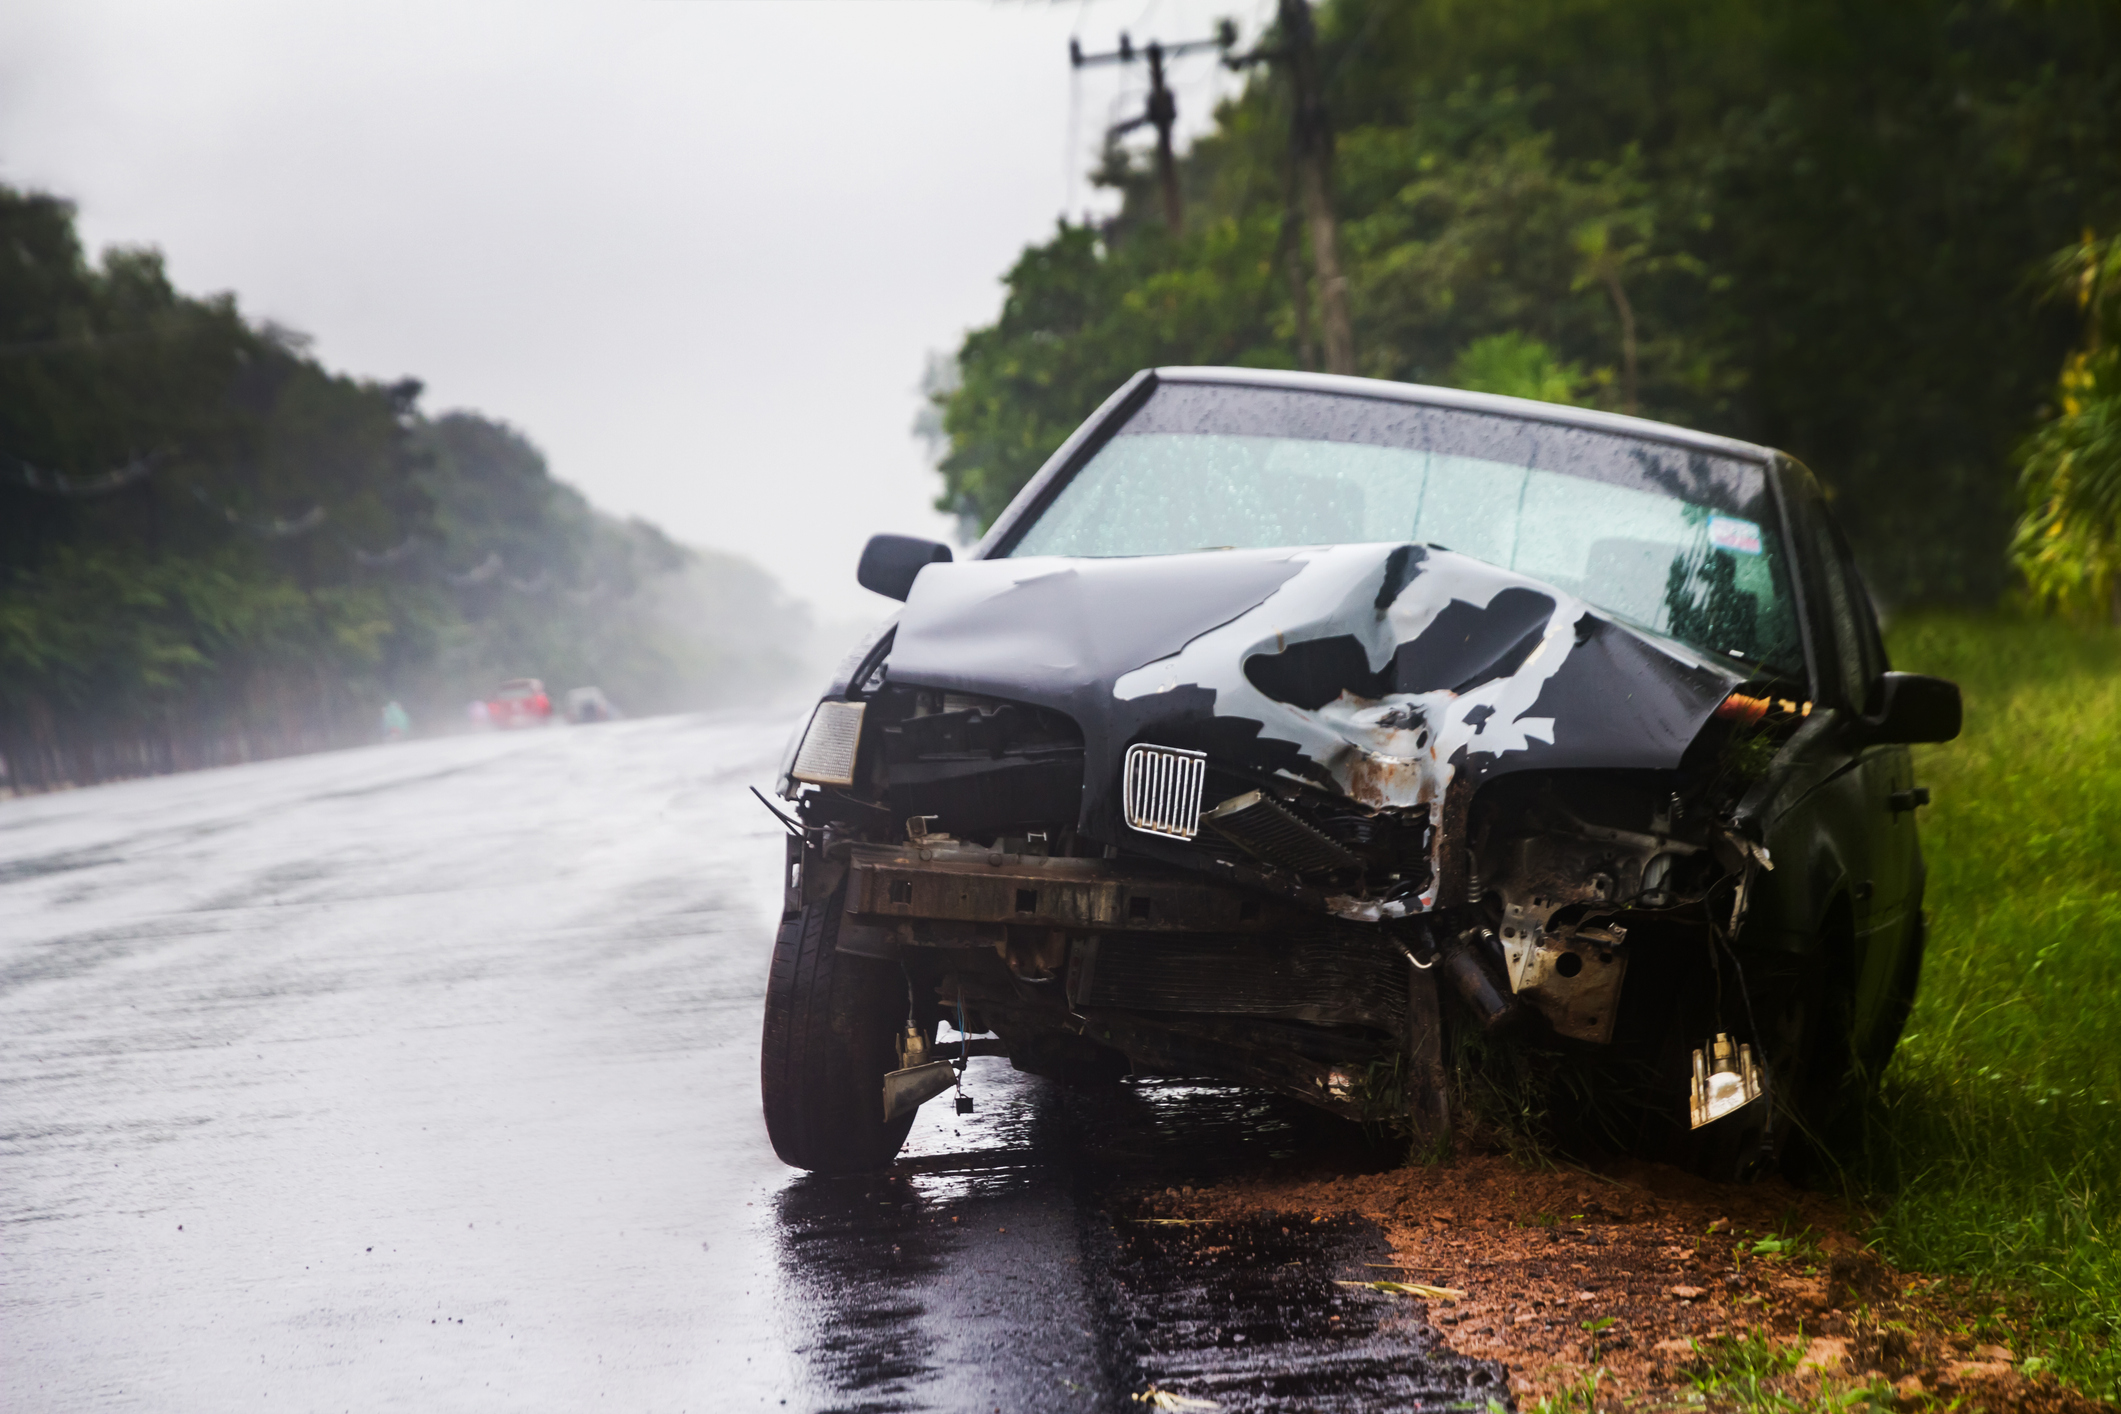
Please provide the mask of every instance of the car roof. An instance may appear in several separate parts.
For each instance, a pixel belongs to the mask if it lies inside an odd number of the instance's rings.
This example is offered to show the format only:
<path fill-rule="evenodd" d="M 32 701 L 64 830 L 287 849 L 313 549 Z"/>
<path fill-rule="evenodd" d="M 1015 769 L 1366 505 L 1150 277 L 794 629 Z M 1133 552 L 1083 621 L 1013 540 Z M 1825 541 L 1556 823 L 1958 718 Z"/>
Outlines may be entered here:
<path fill-rule="evenodd" d="M 1153 370 L 1158 382 L 1251 386 L 1424 404 L 1614 433 L 1766 464 L 1779 455 L 1771 448 L 1637 417 L 1533 400 L 1432 386 L 1333 374 L 1209 366 L 1167 366 Z"/>

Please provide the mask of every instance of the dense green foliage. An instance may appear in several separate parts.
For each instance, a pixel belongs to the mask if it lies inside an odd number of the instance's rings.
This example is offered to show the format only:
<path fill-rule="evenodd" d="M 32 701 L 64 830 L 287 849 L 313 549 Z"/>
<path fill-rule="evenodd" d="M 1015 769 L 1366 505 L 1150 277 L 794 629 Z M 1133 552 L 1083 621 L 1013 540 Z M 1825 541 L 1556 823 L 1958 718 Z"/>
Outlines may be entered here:
<path fill-rule="evenodd" d="M 2112 1004 L 2115 943 L 2121 932 L 2121 641 L 2111 632 L 2002 619 L 1918 618 L 1891 634 L 1896 667 L 1955 677 L 1966 691 L 1966 732 L 1957 743 L 1919 750 L 1918 778 L 1934 786 L 1936 802 L 1923 819 L 1931 934 L 1916 1007 L 1886 1081 L 1881 1116 L 1854 1178 L 1884 1200 L 1879 1233 L 1892 1256 L 1917 1269 L 1969 1273 L 1992 1281 L 2000 1301 L 2029 1293 L 2055 1345 L 2059 1373 L 2110 1400 L 2121 1395 L 2121 1050 L 2121 1021 Z"/>
<path fill-rule="evenodd" d="M 2085 340 L 2064 365 L 2056 393 L 2055 416 L 2028 440 L 2021 483 L 2026 505 L 2012 551 L 2034 600 L 2080 617 L 2106 617 L 2121 625 L 2121 237 L 2095 241 L 2090 235 L 2054 260 L 2057 289 L 2085 316 Z"/>
<path fill-rule="evenodd" d="M 657 709 L 715 700 L 736 676 L 783 662 L 774 638 L 801 634 L 801 618 L 751 566 L 682 549 L 645 524 L 613 522 L 550 477 L 538 452 L 512 430 L 473 415 L 422 416 L 417 382 L 378 385 L 334 375 L 306 356 L 299 337 L 246 323 L 229 297 L 201 301 L 175 291 L 153 252 L 112 251 L 93 265 L 83 256 L 66 203 L 0 188 L 0 749 L 18 786 L 278 753 L 367 737 L 384 700 L 402 698 L 430 725 L 508 675 L 543 675 L 555 689 L 596 682 L 629 709 Z"/>
<path fill-rule="evenodd" d="M 1888 599 L 1992 600 L 2006 582 L 2014 449 L 2035 424 L 2074 331 L 2066 311 L 2035 300 L 2030 273 L 2087 225 L 2111 230 L 2121 201 L 2121 13 L 2097 0 L 1916 0 L 1890 7 L 1844 0 L 1478 0 L 1328 0 L 1318 16 L 1328 103 L 1339 134 L 1335 177 L 1360 372 L 1432 383 L 1479 375 L 1461 364 L 1483 341 L 1509 335 L 1545 353 L 1531 379 L 1482 385 L 1644 414 L 1782 446 L 1821 472 L 1874 580 Z M 944 404 L 946 505 L 990 520 L 1073 426 L 1132 371 L 1158 363 L 1309 366 L 1315 303 L 1289 203 L 1287 96 L 1279 77 L 1262 74 L 1185 158 L 1186 236 L 1165 235 L 1145 172 L 1107 164 L 1127 203 L 1109 228 L 1064 227 L 1016 262 L 999 320 L 968 335 L 959 353 L 962 383 Z"/>

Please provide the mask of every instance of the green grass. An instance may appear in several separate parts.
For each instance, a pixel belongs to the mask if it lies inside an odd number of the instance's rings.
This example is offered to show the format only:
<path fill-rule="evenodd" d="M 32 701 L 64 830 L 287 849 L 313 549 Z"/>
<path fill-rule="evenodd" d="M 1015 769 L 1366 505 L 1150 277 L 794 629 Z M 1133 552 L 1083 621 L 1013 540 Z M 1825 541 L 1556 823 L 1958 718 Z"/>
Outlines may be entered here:
<path fill-rule="evenodd" d="M 1894 1390 L 1880 1377 L 1859 1384 L 1828 1377 L 1792 1390 L 1789 1378 L 1802 1358 L 1803 1345 L 1779 1345 L 1758 1331 L 1694 1342 L 1696 1354 L 1686 1372 L 1690 1390 L 1688 1403 L 1735 1414 L 1856 1414 L 1860 1411 L 1887 1411 L 1894 1406 Z"/>
<path fill-rule="evenodd" d="M 1936 792 L 1923 820 L 1930 924 L 1928 958 L 1906 1035 L 1885 1078 L 1879 1110 L 1851 1177 L 1874 1203 L 1880 1247 L 1901 1265 L 1971 1276 L 2004 1308 L 2030 1309 L 2056 1374 L 2100 1397 L 2121 1397 L 2121 940 L 2121 633 L 2001 617 L 1913 618 L 1890 634 L 1896 667 L 1955 678 L 1966 693 L 1966 730 L 1958 742 L 1918 750 L 1917 778 Z"/>
<path fill-rule="evenodd" d="M 1803 1356 L 1804 1344 L 1779 1344 L 1761 1331 L 1694 1341 L 1694 1355 L 1683 1368 L 1687 1389 L 1680 1403 L 1646 1406 L 1661 1411 L 1703 1410 L 1707 1414 L 1882 1414 L 1894 1407 L 1894 1388 L 1880 1377 L 1859 1383 L 1833 1378 L 1795 1384 L 1790 1378 Z M 1599 1414 L 1604 1369 L 1596 1367 L 1528 1407 L 1527 1414 Z M 1605 1409 L 1645 1407 L 1607 1399 Z M 1486 1414 L 1502 1414 L 1503 1404 L 1490 1400 Z"/>

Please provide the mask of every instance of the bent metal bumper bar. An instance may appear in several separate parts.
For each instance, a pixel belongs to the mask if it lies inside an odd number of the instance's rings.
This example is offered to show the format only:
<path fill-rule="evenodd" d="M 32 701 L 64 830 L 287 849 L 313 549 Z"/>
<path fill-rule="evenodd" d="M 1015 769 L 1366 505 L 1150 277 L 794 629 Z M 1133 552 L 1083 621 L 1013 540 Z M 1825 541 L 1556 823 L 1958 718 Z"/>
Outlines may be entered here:
<path fill-rule="evenodd" d="M 1034 926 L 1078 930 L 1257 932 L 1286 924 L 1294 912 L 1250 890 L 1179 873 L 1123 866 L 1111 861 L 1007 853 L 954 843 L 942 845 L 852 845 L 845 909 L 876 924 L 901 919 Z"/>
<path fill-rule="evenodd" d="M 838 947 L 878 957 L 905 956 L 899 949 L 997 949 L 1020 983 L 1058 983 L 1044 998 L 1025 998 L 1022 985 L 982 993 L 975 977 L 957 974 L 957 997 L 971 985 L 977 1006 L 1048 1005 L 1067 1028 L 1143 1063 L 1178 1073 L 1213 1073 L 1273 1087 L 1354 1118 L 1368 1113 L 1358 1091 L 1364 1064 L 1298 1053 L 1263 1040 L 1259 1027 L 1283 1016 L 1324 1025 L 1400 1032 L 1419 1073 L 1440 1082 L 1434 974 L 1402 962 L 1406 950 L 1370 926 L 1338 920 L 1258 890 L 1140 863 L 1013 853 L 931 838 L 895 845 L 845 844 L 846 910 Z M 884 1099 L 888 1114 L 918 1103 L 936 1082 L 909 1066 L 896 1073 Z M 1417 1118 L 1425 1129 L 1441 1122 L 1441 1090 L 1433 1109 Z M 1399 1002 L 1384 995 L 1394 985 L 1407 989 Z"/>

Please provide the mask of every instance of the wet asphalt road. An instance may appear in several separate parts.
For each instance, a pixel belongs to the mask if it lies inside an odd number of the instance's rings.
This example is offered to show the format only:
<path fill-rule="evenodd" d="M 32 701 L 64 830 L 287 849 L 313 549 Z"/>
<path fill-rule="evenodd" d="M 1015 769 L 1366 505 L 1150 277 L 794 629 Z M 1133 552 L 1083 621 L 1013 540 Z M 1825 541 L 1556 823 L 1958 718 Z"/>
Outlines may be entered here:
<path fill-rule="evenodd" d="M 1146 1193 L 1258 1169 L 1371 1167 L 1387 1160 L 1347 1127 L 1251 1092 L 1155 1081 L 1073 1093 L 975 1059 L 971 1116 L 931 1102 L 892 1174 L 822 1181 L 786 1171 L 771 1154 L 758 1113 L 755 1048 L 777 889 L 778 828 L 743 788 L 766 781 L 789 722 L 783 714 L 733 714 L 413 743 L 0 802 L 0 1405 L 11 1409 L 1110 1410 L 1153 1385 L 1237 1410 L 1476 1408 L 1501 1393 L 1500 1370 L 1441 1353 L 1415 1306 L 1334 1285 L 1389 1258 L 1377 1234 L 1354 1222 L 1184 1226 L 1149 1223 Z"/>

